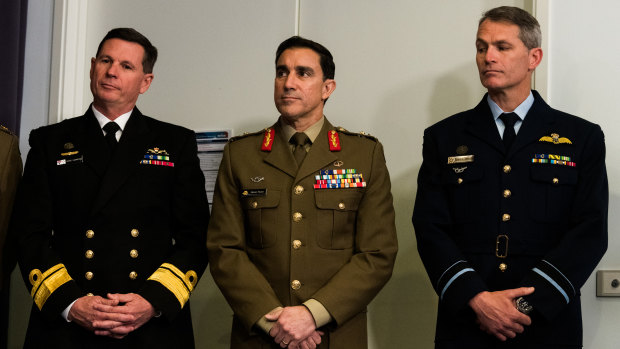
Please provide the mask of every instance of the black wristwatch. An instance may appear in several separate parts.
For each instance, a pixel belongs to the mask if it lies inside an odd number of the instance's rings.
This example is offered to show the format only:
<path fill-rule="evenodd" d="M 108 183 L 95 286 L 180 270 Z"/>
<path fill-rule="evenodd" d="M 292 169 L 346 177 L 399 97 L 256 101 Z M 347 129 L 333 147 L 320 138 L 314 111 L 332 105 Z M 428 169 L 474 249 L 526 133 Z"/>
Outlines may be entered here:
<path fill-rule="evenodd" d="M 530 314 L 532 312 L 533 308 L 523 297 L 518 297 L 515 302 L 517 310 L 522 313 L 526 315 Z"/>

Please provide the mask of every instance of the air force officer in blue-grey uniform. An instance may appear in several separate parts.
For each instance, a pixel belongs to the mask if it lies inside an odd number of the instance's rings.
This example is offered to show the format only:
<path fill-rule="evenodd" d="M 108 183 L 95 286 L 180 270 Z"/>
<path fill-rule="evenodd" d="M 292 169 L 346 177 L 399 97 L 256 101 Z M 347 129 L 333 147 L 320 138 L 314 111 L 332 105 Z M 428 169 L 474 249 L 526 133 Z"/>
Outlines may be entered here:
<path fill-rule="evenodd" d="M 599 126 L 549 107 L 537 92 L 530 90 L 531 75 L 542 59 L 540 28 L 535 18 L 519 8 L 501 7 L 487 11 L 480 21 L 476 41 L 476 59 L 482 84 L 489 92 L 475 108 L 452 116 L 427 129 L 424 134 L 423 163 L 420 170 L 413 219 L 420 255 L 439 298 L 439 306 L 435 341 L 437 348 L 582 348 L 580 289 L 607 249 L 607 222 L 608 192 L 603 134 Z"/>

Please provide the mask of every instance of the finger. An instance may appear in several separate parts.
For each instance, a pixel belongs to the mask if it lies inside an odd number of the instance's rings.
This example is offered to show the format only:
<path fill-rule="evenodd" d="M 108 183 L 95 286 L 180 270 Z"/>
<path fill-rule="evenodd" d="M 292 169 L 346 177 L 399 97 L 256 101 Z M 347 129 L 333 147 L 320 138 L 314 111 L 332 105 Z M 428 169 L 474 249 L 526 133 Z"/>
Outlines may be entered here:
<path fill-rule="evenodd" d="M 283 308 L 278 308 L 265 315 L 265 318 L 268 320 L 272 321 L 276 321 L 279 317 L 281 314 L 283 310 Z"/>
<path fill-rule="evenodd" d="M 519 324 L 528 326 L 531 325 L 531 317 L 527 315 L 523 314 L 519 312 L 519 316 L 514 320 Z"/>
<path fill-rule="evenodd" d="M 116 321 L 95 321 L 92 323 L 92 327 L 97 329 L 100 330 L 108 330 L 112 329 L 116 327 L 125 325 L 125 323 Z"/>
<path fill-rule="evenodd" d="M 303 342 L 299 345 L 299 348 L 304 349 L 313 349 L 317 347 L 315 346 L 311 346 L 307 340 Z"/>
<path fill-rule="evenodd" d="M 124 336 L 128 334 L 134 330 L 135 328 L 134 326 L 122 325 L 124 326 L 119 326 L 109 330 L 114 335 L 120 335 Z"/>
<path fill-rule="evenodd" d="M 270 336 L 274 337 L 274 340 L 280 333 L 280 328 L 278 324 L 276 324 L 278 323 L 274 324 L 269 332 Z"/>
<path fill-rule="evenodd" d="M 510 298 L 516 298 L 529 295 L 533 293 L 535 291 L 534 287 L 520 287 L 522 288 L 512 289 L 506 290 Z"/>
<path fill-rule="evenodd" d="M 498 332 L 494 333 L 490 333 L 492 334 L 501 341 L 503 342 L 507 340 L 507 338 L 502 334 Z"/>
<path fill-rule="evenodd" d="M 95 322 L 108 321 L 113 321 L 125 323 L 133 322 L 136 320 L 135 316 L 134 316 L 130 314 L 118 313 L 97 312 L 93 315 L 95 315 L 95 319 L 93 323 Z"/>
<path fill-rule="evenodd" d="M 110 299 L 117 300 L 115 301 L 126 303 L 131 301 L 135 299 L 135 295 L 130 293 L 131 294 L 110 294 L 110 293 L 106 296 Z"/>
<path fill-rule="evenodd" d="M 308 339 L 312 341 L 315 345 L 315 346 L 320 344 L 321 342 L 321 338 L 322 332 L 318 331 L 316 331 L 312 333 Z"/>

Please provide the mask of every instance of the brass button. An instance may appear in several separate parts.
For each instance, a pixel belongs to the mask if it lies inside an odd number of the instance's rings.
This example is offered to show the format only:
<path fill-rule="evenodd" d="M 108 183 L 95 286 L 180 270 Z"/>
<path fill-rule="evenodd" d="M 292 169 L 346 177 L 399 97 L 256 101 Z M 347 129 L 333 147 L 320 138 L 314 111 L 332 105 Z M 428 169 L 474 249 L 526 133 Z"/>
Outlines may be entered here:
<path fill-rule="evenodd" d="M 297 195 L 301 195 L 304 191 L 305 190 L 303 186 L 299 185 L 298 185 L 294 187 L 294 193 Z"/>
<path fill-rule="evenodd" d="M 505 198 L 509 198 L 511 195 L 511 191 L 507 189 L 503 191 L 503 197 Z"/>
<path fill-rule="evenodd" d="M 90 297 L 95 295 L 92 293 L 88 293 L 85 295 Z"/>
<path fill-rule="evenodd" d="M 501 272 L 505 272 L 507 268 L 507 264 L 503 263 L 502 262 L 499 266 L 499 268 Z"/>
<path fill-rule="evenodd" d="M 302 242 L 299 240 L 294 240 L 292 243 L 293 248 L 297 250 L 298 249 L 302 246 Z"/>
<path fill-rule="evenodd" d="M 510 173 L 511 171 L 511 166 L 509 165 L 505 165 L 503 168 L 503 172 L 506 173 Z"/>
<path fill-rule="evenodd" d="M 87 250 L 85 253 L 85 257 L 88 259 L 92 259 L 94 256 L 94 252 L 91 250 Z"/>
<path fill-rule="evenodd" d="M 137 258 L 138 256 L 138 251 L 136 249 L 132 249 L 130 252 L 131 259 L 132 258 Z"/>
<path fill-rule="evenodd" d="M 299 290 L 301 287 L 301 282 L 298 280 L 293 280 L 291 283 L 291 288 L 294 290 Z"/>
<path fill-rule="evenodd" d="M 138 276 L 136 272 L 135 271 L 131 271 L 129 274 L 129 278 L 133 280 L 135 280 L 137 277 Z"/>
<path fill-rule="evenodd" d="M 88 271 L 88 272 L 85 273 L 85 277 L 87 280 L 91 280 L 94 276 L 93 272 Z"/>
<path fill-rule="evenodd" d="M 462 178 L 458 178 L 457 181 L 458 185 L 459 184 L 463 183 L 463 179 Z"/>
<path fill-rule="evenodd" d="M 93 238 L 95 234 L 93 230 L 87 230 L 86 233 L 86 237 L 89 239 Z"/>
<path fill-rule="evenodd" d="M 346 206 L 345 205 L 343 202 L 341 202 L 338 204 L 338 208 L 342 210 L 344 210 Z"/>
<path fill-rule="evenodd" d="M 553 178 L 553 184 L 558 184 L 559 183 L 559 179 L 557 178 Z"/>
<path fill-rule="evenodd" d="M 139 230 L 137 229 L 132 229 L 131 232 L 131 236 L 134 237 L 134 238 L 139 236 Z"/>
<path fill-rule="evenodd" d="M 502 215 L 502 221 L 504 221 L 505 222 L 510 220 L 511 218 L 510 214 L 508 214 L 506 213 Z"/>
<path fill-rule="evenodd" d="M 255 201 L 254 200 L 251 204 L 251 208 L 256 208 L 258 207 L 258 203 Z"/>
<path fill-rule="evenodd" d="M 293 213 L 293 221 L 296 222 L 300 222 L 302 220 L 303 216 L 300 212 L 297 212 Z"/>

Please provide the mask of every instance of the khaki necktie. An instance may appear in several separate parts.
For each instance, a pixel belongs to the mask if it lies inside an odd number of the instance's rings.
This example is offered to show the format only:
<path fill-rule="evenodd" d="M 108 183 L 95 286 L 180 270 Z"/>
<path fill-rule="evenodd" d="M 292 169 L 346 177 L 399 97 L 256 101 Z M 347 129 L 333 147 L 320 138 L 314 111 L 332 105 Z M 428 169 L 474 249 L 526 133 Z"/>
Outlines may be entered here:
<path fill-rule="evenodd" d="M 301 132 L 297 132 L 291 137 L 290 141 L 295 147 L 293 154 L 298 166 L 300 166 L 307 153 L 305 148 L 305 144 L 309 143 L 310 141 L 308 137 L 305 133 Z"/>

